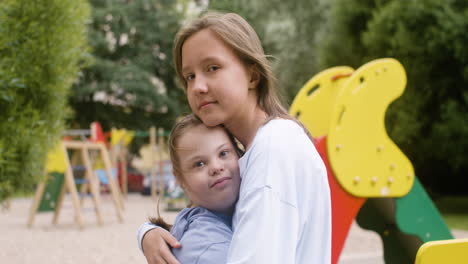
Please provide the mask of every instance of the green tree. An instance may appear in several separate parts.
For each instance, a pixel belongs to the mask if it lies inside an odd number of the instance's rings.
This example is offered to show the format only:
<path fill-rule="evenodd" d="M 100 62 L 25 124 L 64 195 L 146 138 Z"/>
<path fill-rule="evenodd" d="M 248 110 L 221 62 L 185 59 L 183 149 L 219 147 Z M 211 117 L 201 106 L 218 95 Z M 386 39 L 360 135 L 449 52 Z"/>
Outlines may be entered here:
<path fill-rule="evenodd" d="M 69 112 L 66 105 L 69 88 L 76 79 L 80 69 L 87 60 L 86 25 L 89 18 L 89 6 L 85 0 L 5 0 L 0 2 L 0 201 L 16 191 L 31 191 L 32 187 L 43 173 L 45 159 L 47 152 L 57 141 L 62 134 L 64 121 Z"/>
<path fill-rule="evenodd" d="M 468 24 L 468 4 L 464 1 L 444 1 L 430 0 L 412 1 L 384 0 L 350 1 L 336 0 L 332 2 L 326 26 L 320 34 L 319 59 L 320 67 L 324 68 L 337 65 L 347 65 L 358 67 L 371 60 L 384 57 L 393 57 L 399 60 L 407 70 L 408 82 L 405 94 L 391 106 L 387 115 L 386 124 L 391 136 L 409 157 L 413 162 L 418 176 L 433 193 L 447 192 L 458 193 L 466 192 L 467 180 L 463 172 L 468 169 L 468 162 L 463 151 L 468 148 L 467 110 L 468 90 L 468 53 L 466 49 Z"/>
<path fill-rule="evenodd" d="M 74 116 L 72 120 L 75 126 L 86 128 L 94 121 L 99 121 L 105 129 L 116 127 L 131 129 L 146 129 L 153 125 L 169 127 L 177 116 L 188 110 L 183 90 L 179 88 L 176 82 L 174 68 L 172 64 L 172 46 L 173 40 L 182 20 L 184 3 L 180 4 L 176 1 L 159 0 L 135 1 L 109 0 L 92 0 L 92 21 L 90 29 L 90 44 L 93 50 L 94 64 L 85 70 L 78 83 L 74 85 L 70 103 L 74 110 Z"/>

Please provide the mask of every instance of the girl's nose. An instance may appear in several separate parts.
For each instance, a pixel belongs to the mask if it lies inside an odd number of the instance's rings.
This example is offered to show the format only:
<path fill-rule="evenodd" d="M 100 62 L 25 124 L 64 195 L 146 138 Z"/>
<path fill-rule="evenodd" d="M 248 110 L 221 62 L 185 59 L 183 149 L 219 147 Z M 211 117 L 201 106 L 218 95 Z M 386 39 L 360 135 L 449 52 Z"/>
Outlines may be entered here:
<path fill-rule="evenodd" d="M 194 79 L 193 90 L 196 93 L 205 93 L 208 91 L 208 87 L 206 82 L 204 78 L 202 76 L 198 76 Z"/>
<path fill-rule="evenodd" d="M 219 162 L 213 162 L 211 167 L 210 170 L 210 175 L 214 176 L 219 174 L 223 172 L 224 171 L 224 167 L 222 163 L 222 162 L 217 161 Z"/>

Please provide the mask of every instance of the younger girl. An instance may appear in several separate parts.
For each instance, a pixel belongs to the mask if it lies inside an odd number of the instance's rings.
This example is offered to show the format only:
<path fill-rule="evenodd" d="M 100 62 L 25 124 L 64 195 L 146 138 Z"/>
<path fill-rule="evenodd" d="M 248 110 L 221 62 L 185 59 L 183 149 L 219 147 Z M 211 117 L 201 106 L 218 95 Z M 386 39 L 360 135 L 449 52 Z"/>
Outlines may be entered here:
<path fill-rule="evenodd" d="M 172 251 L 176 258 L 182 263 L 189 263 L 212 264 L 226 263 L 228 250 L 232 236 L 231 222 L 233 210 L 238 197 L 240 182 L 238 160 L 240 155 L 232 137 L 222 126 L 206 127 L 195 115 L 187 115 L 173 127 L 169 141 L 170 155 L 173 166 L 174 174 L 178 182 L 191 200 L 191 207 L 183 209 L 178 215 L 174 225 L 171 229 L 171 234 L 185 246 Z M 164 226 L 164 222 L 160 219 L 151 219 L 152 223 Z"/>
<path fill-rule="evenodd" d="M 331 218 L 330 193 L 325 167 L 310 138 L 301 124 L 294 120 L 280 103 L 274 84 L 274 76 L 257 34 L 243 18 L 236 14 L 209 13 L 183 27 L 176 37 L 174 48 L 174 58 L 176 70 L 184 85 L 189 104 L 193 112 L 206 126 L 214 127 L 222 124 L 244 147 L 247 152 L 238 160 L 242 180 L 238 199 L 232 221 L 233 234 L 226 263 L 235 264 L 264 264 L 303 263 L 328 264 L 331 260 Z M 178 263 L 169 252 L 168 245 L 174 247 L 180 246 L 175 238 L 159 227 L 148 232 L 140 241 L 143 245 L 146 258 L 150 264 L 169 263 Z M 187 244 L 182 242 L 182 249 Z"/>

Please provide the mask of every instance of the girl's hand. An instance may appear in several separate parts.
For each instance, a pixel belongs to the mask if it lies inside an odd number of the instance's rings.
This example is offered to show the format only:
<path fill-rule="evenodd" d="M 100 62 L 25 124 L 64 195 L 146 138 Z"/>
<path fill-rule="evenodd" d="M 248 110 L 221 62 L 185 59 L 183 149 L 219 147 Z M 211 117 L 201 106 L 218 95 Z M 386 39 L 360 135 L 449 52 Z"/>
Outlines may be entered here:
<path fill-rule="evenodd" d="M 166 230 L 162 228 L 156 228 L 147 232 L 143 238 L 142 245 L 144 254 L 148 263 L 149 264 L 180 264 L 174 256 L 168 246 L 175 248 L 180 248 L 181 244 Z"/>

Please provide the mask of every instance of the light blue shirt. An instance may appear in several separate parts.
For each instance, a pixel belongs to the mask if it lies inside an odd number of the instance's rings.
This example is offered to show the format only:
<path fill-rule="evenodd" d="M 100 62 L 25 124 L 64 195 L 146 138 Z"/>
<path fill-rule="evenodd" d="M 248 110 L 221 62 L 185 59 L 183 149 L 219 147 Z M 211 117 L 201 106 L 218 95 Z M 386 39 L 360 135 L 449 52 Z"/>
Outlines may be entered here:
<path fill-rule="evenodd" d="M 178 215 L 174 225 L 171 230 L 171 234 L 182 244 L 182 248 L 172 249 L 173 253 L 180 263 L 185 264 L 218 264 L 227 262 L 227 255 L 232 237 L 231 218 L 222 214 L 216 213 L 201 207 L 196 207 L 192 208 L 184 208 Z"/>
<path fill-rule="evenodd" d="M 179 213 L 171 230 L 171 234 L 183 245 L 180 249 L 173 248 L 172 251 L 174 255 L 181 264 L 221 264 L 227 262 L 227 256 L 232 236 L 231 217 L 218 213 L 214 212 L 202 207 L 195 207 L 193 208 L 185 208 Z M 147 230 L 152 229 L 143 227 L 155 227 L 149 223 L 145 223 L 140 229 Z"/>

